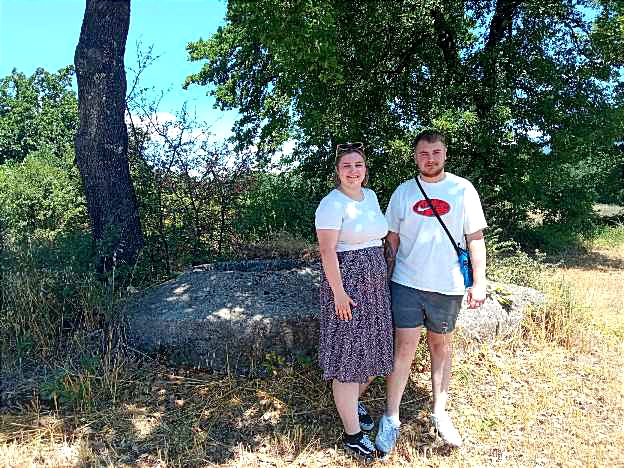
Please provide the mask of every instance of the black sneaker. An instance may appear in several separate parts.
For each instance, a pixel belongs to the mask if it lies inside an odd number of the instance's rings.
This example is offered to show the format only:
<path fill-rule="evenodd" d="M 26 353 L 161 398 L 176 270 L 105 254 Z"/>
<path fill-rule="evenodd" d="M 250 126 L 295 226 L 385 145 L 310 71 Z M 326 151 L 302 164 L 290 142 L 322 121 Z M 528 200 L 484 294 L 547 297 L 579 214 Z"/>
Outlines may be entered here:
<path fill-rule="evenodd" d="M 361 430 L 366 431 L 371 431 L 374 426 L 374 422 L 363 403 L 358 401 L 358 412 L 359 422 Z"/>
<path fill-rule="evenodd" d="M 374 445 L 370 440 L 367 435 L 361 432 L 350 436 L 346 434 L 343 435 L 343 448 L 349 453 L 362 458 L 366 461 L 372 461 L 381 457 Z"/>

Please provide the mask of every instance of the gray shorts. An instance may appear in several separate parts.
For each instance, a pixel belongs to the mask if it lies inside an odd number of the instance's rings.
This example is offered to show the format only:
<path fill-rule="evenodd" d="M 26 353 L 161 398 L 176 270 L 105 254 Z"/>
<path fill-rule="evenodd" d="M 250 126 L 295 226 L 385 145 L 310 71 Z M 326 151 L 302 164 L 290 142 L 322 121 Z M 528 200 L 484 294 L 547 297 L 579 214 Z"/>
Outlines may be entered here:
<path fill-rule="evenodd" d="M 451 333 L 454 329 L 460 309 L 463 296 L 455 295 L 447 295 L 439 293 L 420 290 L 405 286 L 394 282 L 390 282 L 392 310 L 394 324 L 394 328 L 414 328 L 422 326 L 435 333 L 444 334 Z"/>

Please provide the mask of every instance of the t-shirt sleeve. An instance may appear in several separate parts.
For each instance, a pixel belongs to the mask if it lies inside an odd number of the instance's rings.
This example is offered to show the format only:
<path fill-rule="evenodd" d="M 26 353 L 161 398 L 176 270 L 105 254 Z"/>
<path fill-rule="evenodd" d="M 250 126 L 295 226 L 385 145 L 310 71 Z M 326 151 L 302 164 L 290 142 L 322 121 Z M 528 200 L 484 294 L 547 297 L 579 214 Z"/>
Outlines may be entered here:
<path fill-rule="evenodd" d="M 472 234 L 487 227 L 487 224 L 478 193 L 472 184 L 470 184 L 466 187 L 464 197 L 465 197 L 464 226 L 464 234 Z"/>
<path fill-rule="evenodd" d="M 365 189 L 372 195 L 370 197 L 372 205 L 377 207 L 381 213 L 381 209 L 379 203 L 378 198 L 376 194 L 373 190 L 369 189 Z"/>
<path fill-rule="evenodd" d="M 341 203 L 331 198 L 333 197 L 325 197 L 320 203 L 316 210 L 315 219 L 315 225 L 316 229 L 323 229 L 340 230 L 342 226 L 344 209 Z"/>
<path fill-rule="evenodd" d="M 402 212 L 400 204 L 401 195 L 400 194 L 400 188 L 397 188 L 393 193 L 391 197 L 385 214 L 388 225 L 388 230 L 397 233 L 401 232 L 399 228 L 402 216 Z"/>

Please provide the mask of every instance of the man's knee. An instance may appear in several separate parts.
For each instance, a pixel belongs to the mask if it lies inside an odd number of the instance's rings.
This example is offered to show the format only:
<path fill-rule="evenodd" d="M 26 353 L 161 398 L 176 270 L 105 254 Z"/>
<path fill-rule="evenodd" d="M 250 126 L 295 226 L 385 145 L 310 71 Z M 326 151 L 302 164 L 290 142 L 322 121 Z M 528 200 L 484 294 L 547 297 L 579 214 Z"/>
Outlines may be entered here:
<path fill-rule="evenodd" d="M 395 343 L 395 361 L 399 363 L 411 363 L 419 343 L 421 328 L 403 328 L 396 330 Z"/>
<path fill-rule="evenodd" d="M 429 349 L 432 354 L 442 355 L 446 354 L 450 352 L 452 348 L 452 337 L 453 333 L 441 334 L 428 331 L 427 334 L 427 341 Z"/>

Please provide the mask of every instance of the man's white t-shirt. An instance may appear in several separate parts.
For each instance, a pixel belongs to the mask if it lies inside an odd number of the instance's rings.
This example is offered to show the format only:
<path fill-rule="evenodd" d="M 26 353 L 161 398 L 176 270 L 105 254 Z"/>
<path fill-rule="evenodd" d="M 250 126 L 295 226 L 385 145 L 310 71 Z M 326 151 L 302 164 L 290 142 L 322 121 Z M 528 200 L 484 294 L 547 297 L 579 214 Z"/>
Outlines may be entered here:
<path fill-rule="evenodd" d="M 400 243 L 396 258 L 392 281 L 408 287 L 450 295 L 464 295 L 465 289 L 456 252 L 443 228 L 432 211 L 414 179 L 410 179 L 399 186 L 392 195 L 386 213 L 389 230 L 399 234 Z M 472 184 L 465 179 L 446 172 L 444 180 L 434 183 L 419 181 L 456 242 L 464 249 L 466 244 L 464 235 L 471 234 L 487 227 L 487 225 L 478 195 Z"/>
<path fill-rule="evenodd" d="M 381 239 L 387 234 L 388 226 L 386 219 L 381 211 L 376 194 L 371 189 L 363 188 L 364 197 L 360 202 L 352 199 L 340 191 L 335 189 L 322 199 L 316 211 L 315 222 L 316 229 L 327 229 L 340 231 L 336 248 L 337 252 L 353 250 L 383 245 Z"/>

